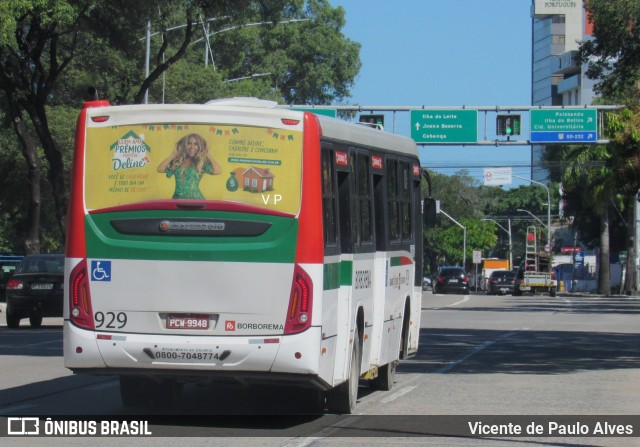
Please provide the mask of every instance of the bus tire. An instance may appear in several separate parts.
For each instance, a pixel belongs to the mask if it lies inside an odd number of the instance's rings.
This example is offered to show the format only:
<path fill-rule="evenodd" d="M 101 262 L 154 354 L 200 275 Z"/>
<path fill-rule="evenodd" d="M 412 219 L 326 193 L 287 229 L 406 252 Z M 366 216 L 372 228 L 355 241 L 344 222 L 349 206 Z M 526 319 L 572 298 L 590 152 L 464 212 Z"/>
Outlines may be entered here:
<path fill-rule="evenodd" d="M 325 405 L 325 395 L 324 391 L 317 389 L 302 389 L 297 391 L 297 409 L 302 414 L 307 414 L 316 415 L 324 413 Z"/>
<path fill-rule="evenodd" d="M 398 363 L 397 361 L 393 361 L 379 368 L 377 377 L 371 381 L 372 387 L 378 390 L 387 391 L 391 390 L 393 385 L 395 381 L 395 377 L 396 369 Z"/>
<path fill-rule="evenodd" d="M 20 317 L 20 316 L 13 313 L 7 310 L 6 315 L 6 319 L 7 327 L 11 329 L 15 329 L 19 327 L 21 318 Z"/>
<path fill-rule="evenodd" d="M 120 376 L 119 378 L 121 399 L 125 407 L 142 407 L 150 404 L 149 387 L 149 380 L 143 377 L 131 376 Z"/>
<path fill-rule="evenodd" d="M 350 362 L 349 377 L 347 381 L 327 392 L 327 407 L 330 413 L 347 414 L 353 414 L 357 402 L 359 382 L 359 372 L 361 361 L 361 351 L 359 333 L 357 325 L 354 332 L 352 352 Z"/>
<path fill-rule="evenodd" d="M 401 337 L 400 344 L 399 359 L 404 359 L 408 358 L 409 352 L 409 329 L 410 309 L 410 305 L 409 301 L 406 301 L 402 324 Z"/>
<path fill-rule="evenodd" d="M 33 328 L 40 328 L 42 324 L 43 318 L 41 315 L 33 315 L 29 317 L 30 325 Z"/>

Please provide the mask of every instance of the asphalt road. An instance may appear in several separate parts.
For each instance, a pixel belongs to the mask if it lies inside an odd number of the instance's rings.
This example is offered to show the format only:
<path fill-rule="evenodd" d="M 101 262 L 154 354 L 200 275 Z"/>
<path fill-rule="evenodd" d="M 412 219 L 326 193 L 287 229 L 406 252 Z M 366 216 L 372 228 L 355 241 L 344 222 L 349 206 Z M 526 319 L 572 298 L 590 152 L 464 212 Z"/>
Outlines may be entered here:
<path fill-rule="evenodd" d="M 296 394 L 290 390 L 188 385 L 178 408 L 134 410 L 124 408 L 119 398 L 117 381 L 111 376 L 93 377 L 75 376 L 63 367 L 61 319 L 46 319 L 42 328 L 33 331 L 25 320 L 19 329 L 9 331 L 0 312 L 0 425 L 10 417 L 39 416 L 104 419 L 147 421 L 153 437 L 117 438 L 91 438 L 91 445 L 175 445 L 180 436 L 188 436 L 188 445 L 263 446 L 391 445 L 566 446 L 640 446 L 640 298 L 632 297 L 563 296 L 554 298 L 471 295 L 435 295 L 427 291 L 424 295 L 419 355 L 400 364 L 394 388 L 388 392 L 373 391 L 362 383 L 356 416 L 301 416 L 291 409 Z M 608 420 L 632 424 L 636 437 L 555 436 L 551 437 L 486 436 L 482 439 L 471 436 L 469 423 L 524 425 L 530 423 L 548 424 L 573 415 L 585 416 L 586 425 Z M 69 437 L 1 438 L 0 445 L 87 445 L 89 438 Z M 635 415 L 630 421 L 621 417 L 611 419 L 611 415 Z M 572 424 L 565 429 L 582 429 Z"/>

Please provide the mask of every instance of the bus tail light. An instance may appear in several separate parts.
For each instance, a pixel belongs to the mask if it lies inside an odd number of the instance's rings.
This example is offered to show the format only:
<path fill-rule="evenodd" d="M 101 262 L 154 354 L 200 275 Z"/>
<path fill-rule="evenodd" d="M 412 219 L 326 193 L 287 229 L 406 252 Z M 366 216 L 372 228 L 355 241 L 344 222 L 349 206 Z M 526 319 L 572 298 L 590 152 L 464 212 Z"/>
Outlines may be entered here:
<path fill-rule="evenodd" d="M 311 278 L 303 269 L 296 264 L 294 270 L 290 299 L 286 317 L 284 332 L 285 335 L 299 333 L 309 328 L 311 324 L 311 315 L 313 291 Z"/>
<path fill-rule="evenodd" d="M 85 258 L 72 270 L 69 280 L 70 284 L 69 290 L 70 310 L 70 319 L 73 324 L 84 329 L 94 330 L 95 328 L 91 303 L 88 272 Z"/>

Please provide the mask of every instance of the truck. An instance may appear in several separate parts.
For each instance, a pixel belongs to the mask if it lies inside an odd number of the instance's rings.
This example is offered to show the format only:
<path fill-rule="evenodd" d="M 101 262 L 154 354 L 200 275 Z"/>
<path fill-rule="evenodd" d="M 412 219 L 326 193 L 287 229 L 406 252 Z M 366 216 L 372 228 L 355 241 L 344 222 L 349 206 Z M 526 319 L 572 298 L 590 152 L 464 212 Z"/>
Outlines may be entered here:
<path fill-rule="evenodd" d="M 483 263 L 482 276 L 484 279 L 481 285 L 483 291 L 488 291 L 488 279 L 494 271 L 503 270 L 510 270 L 509 260 L 505 259 L 489 258 L 484 258 Z"/>
<path fill-rule="evenodd" d="M 556 297 L 557 284 L 556 277 L 552 267 L 552 254 L 538 250 L 536 231 L 536 227 L 528 227 L 527 232 L 525 248 L 525 255 L 516 273 L 516 282 L 514 287 L 513 296 L 519 296 L 524 293 L 537 294 L 547 294 L 551 297 Z"/>

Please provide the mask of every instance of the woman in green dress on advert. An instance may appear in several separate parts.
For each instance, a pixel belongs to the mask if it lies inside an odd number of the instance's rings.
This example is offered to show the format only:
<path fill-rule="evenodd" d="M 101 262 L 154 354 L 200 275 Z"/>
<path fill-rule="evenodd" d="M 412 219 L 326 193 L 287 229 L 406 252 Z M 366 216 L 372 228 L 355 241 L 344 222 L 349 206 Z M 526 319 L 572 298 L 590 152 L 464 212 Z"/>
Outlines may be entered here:
<path fill-rule="evenodd" d="M 158 173 L 165 173 L 168 178 L 175 177 L 176 184 L 173 199 L 206 199 L 198 187 L 201 179 L 204 174 L 217 175 L 222 172 L 220 165 L 214 160 L 209 150 L 206 140 L 197 134 L 189 134 L 179 140 L 176 144 L 174 150 L 165 160 L 161 162 L 157 169 Z"/>

